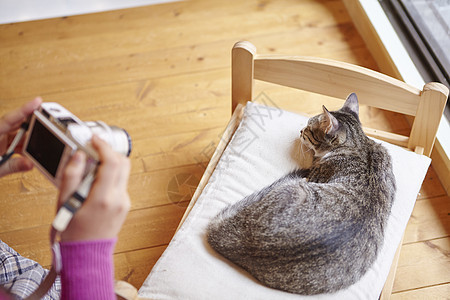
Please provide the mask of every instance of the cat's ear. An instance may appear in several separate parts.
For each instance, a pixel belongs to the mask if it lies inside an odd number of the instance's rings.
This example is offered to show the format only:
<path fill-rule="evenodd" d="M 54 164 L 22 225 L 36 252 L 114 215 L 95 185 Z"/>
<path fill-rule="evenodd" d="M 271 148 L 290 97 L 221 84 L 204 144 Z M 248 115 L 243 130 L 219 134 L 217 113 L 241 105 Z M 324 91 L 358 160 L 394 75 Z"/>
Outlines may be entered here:
<path fill-rule="evenodd" d="M 326 134 L 332 135 L 337 131 L 339 127 L 339 123 L 337 119 L 327 110 L 325 106 L 323 106 L 323 110 L 324 114 L 323 113 L 324 118 L 322 120 L 321 124 L 321 128 L 324 132 Z"/>
<path fill-rule="evenodd" d="M 343 108 L 342 106 L 341 110 L 346 110 L 353 113 L 358 117 L 359 117 L 359 106 L 358 99 L 355 93 L 351 93 L 347 98 L 345 102 Z"/>

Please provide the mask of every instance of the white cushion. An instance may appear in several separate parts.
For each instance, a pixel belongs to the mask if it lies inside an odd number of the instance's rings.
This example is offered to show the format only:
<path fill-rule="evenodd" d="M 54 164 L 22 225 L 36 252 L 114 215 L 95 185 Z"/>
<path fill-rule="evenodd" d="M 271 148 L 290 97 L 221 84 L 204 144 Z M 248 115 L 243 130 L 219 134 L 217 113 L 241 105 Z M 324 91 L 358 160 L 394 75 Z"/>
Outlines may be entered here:
<path fill-rule="evenodd" d="M 300 130 L 306 125 L 308 118 L 286 111 L 248 102 L 242 121 L 225 151 L 209 181 L 186 220 L 152 270 L 139 292 L 139 296 L 156 299 L 303 299 L 308 297 L 292 294 L 269 288 L 262 285 L 245 271 L 217 254 L 208 244 L 205 237 L 205 230 L 211 219 L 225 207 L 266 186 L 297 167 L 293 154 Z M 387 143 L 381 142 L 388 150 L 393 160 L 393 168 L 397 183 L 397 192 L 386 230 L 384 244 L 375 263 L 360 280 L 348 288 L 333 294 L 316 295 L 314 299 L 378 299 L 389 271 L 391 263 L 413 208 L 418 193 L 430 163 L 429 158 Z"/>

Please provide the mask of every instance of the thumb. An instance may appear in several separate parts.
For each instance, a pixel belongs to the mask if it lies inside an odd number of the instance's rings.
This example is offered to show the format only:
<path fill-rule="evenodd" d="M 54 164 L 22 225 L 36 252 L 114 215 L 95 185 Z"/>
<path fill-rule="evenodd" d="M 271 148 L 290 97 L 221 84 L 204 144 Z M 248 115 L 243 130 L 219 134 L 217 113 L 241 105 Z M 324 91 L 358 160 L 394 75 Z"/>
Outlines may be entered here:
<path fill-rule="evenodd" d="M 27 171 L 31 170 L 33 167 L 33 165 L 31 161 L 24 157 L 13 157 L 6 161 L 0 168 L 0 177 L 14 173 L 20 172 Z"/>
<path fill-rule="evenodd" d="M 82 178 L 85 168 L 86 161 L 86 157 L 84 153 L 79 151 L 72 156 L 70 160 L 66 166 L 64 171 L 60 188 L 60 191 L 58 207 L 62 205 L 77 189 L 81 182 Z"/>

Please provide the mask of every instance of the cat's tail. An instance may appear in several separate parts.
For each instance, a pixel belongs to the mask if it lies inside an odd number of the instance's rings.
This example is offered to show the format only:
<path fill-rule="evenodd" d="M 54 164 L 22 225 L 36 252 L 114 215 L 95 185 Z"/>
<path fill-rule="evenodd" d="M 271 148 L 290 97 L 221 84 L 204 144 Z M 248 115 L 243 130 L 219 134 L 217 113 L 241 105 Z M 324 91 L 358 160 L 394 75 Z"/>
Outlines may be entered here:
<path fill-rule="evenodd" d="M 243 250 L 242 244 L 242 240 L 245 235 L 243 224 L 240 223 L 245 220 L 241 218 L 236 218 L 237 214 L 242 211 L 251 204 L 259 200 L 263 194 L 261 191 L 248 196 L 242 200 L 233 205 L 231 205 L 221 211 L 208 225 L 206 235 L 209 245 L 215 250 L 226 257 L 232 259 L 230 256 L 234 257 L 238 257 L 243 254 L 239 252 Z"/>

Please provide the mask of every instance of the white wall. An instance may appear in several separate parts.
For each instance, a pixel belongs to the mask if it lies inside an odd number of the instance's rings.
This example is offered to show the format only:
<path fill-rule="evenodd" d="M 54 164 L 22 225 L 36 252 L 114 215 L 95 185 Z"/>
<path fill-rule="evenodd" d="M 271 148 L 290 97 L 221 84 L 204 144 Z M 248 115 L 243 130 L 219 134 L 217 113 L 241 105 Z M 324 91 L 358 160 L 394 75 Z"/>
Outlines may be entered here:
<path fill-rule="evenodd" d="M 42 19 L 67 16 L 105 11 L 154 4 L 178 1 L 176 0 L 0 0 L 0 24 L 28 21 Z"/>

